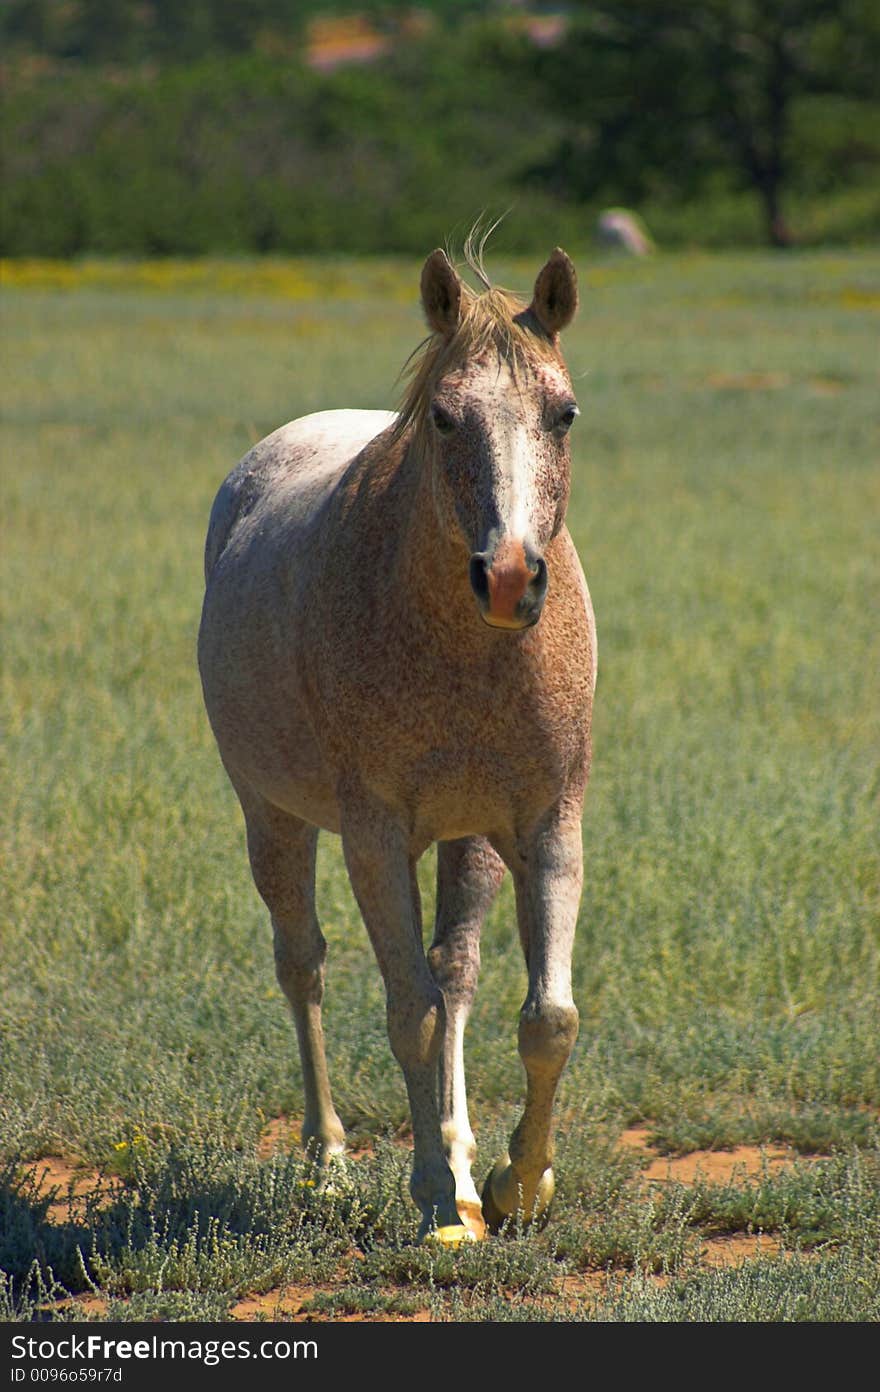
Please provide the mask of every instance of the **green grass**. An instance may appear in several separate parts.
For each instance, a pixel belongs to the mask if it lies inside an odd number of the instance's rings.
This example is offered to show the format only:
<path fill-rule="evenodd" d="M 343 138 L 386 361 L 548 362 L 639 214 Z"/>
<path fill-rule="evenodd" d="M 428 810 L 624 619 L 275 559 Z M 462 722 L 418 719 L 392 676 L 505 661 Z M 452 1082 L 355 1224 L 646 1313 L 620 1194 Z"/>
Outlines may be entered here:
<path fill-rule="evenodd" d="M 601 639 L 594 770 L 583 822 L 587 873 L 573 970 L 582 1031 L 560 1091 L 559 1203 L 547 1229 L 453 1255 L 415 1251 L 406 1153 L 389 1141 L 355 1164 L 332 1204 L 315 1197 L 300 1159 L 258 1160 L 256 1144 L 267 1117 L 302 1114 L 293 1032 L 274 978 L 267 918 L 249 877 L 241 821 L 203 714 L 194 657 L 205 525 L 216 486 L 249 444 L 285 420 L 319 407 L 393 404 L 396 373 L 421 335 L 415 264 L 300 263 L 269 278 L 247 263 L 147 275 L 98 266 L 60 281 L 45 269 L 5 292 L 2 594 L 0 936 L 4 990 L 0 1004 L 0 1269 L 0 1318 L 26 1319 L 63 1290 L 101 1293 L 109 1318 L 220 1319 L 239 1295 L 293 1281 L 343 1284 L 316 1294 L 315 1310 L 407 1313 L 418 1289 L 435 1318 L 864 1319 L 880 1315 L 877 1190 L 880 1101 L 880 854 L 878 850 L 878 515 L 876 339 L 880 257 L 864 254 L 659 259 L 649 264 L 583 263 L 583 311 L 565 341 L 581 404 L 569 521 L 592 589 Z M 407 1122 L 406 1094 L 385 1035 L 382 986 L 332 837 L 319 852 L 319 905 L 330 948 L 325 1026 L 337 1108 L 356 1140 L 388 1136 Z M 482 982 L 469 1032 L 469 1080 L 482 1179 L 515 1119 L 523 1086 L 514 1038 L 525 982 L 507 884 L 485 929 Z M 658 1199 L 614 1145 L 622 1125 L 644 1121 L 662 1152 L 777 1142 L 830 1157 L 750 1185 L 671 1187 Z M 77 1157 L 122 1179 L 113 1207 L 53 1223 L 26 1163 L 52 1153 Z M 705 1235 L 746 1230 L 777 1233 L 785 1251 L 731 1271 L 705 1271 L 695 1253 Z M 553 1291 L 554 1272 L 615 1271 L 612 1287 L 573 1306 Z M 536 266 L 500 265 L 498 280 L 527 288 Z M 430 913 L 431 856 L 421 874 Z"/>

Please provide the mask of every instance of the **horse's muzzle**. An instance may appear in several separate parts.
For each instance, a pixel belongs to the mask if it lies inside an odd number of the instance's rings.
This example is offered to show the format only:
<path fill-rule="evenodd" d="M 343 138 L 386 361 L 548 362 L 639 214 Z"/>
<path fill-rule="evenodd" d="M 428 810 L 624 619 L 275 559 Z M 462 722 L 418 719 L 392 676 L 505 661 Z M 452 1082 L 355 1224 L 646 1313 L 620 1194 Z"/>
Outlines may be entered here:
<path fill-rule="evenodd" d="M 481 615 L 487 624 L 495 628 L 520 629 L 534 625 L 540 617 L 547 591 L 547 566 L 542 557 L 530 555 L 522 542 L 504 539 L 495 547 L 485 552 L 474 553 L 470 561 L 470 580 Z"/>

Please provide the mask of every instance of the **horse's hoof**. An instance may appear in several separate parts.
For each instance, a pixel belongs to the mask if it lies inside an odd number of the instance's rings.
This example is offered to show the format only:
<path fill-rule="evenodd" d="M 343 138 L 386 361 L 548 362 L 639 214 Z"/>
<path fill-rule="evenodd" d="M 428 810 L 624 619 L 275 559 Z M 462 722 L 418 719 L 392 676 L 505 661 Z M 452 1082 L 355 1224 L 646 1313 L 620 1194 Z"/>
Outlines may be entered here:
<path fill-rule="evenodd" d="M 484 1239 L 487 1234 L 486 1226 L 480 1206 L 476 1202 L 463 1199 L 456 1199 L 456 1209 L 460 1222 L 434 1225 L 433 1220 L 431 1226 L 424 1218 L 417 1237 L 419 1242 L 432 1242 L 447 1247 Z"/>
<path fill-rule="evenodd" d="M 552 1168 L 548 1168 L 543 1172 L 537 1188 L 529 1222 L 541 1229 L 546 1225 L 549 1219 L 555 1192 L 555 1180 Z"/>
<path fill-rule="evenodd" d="M 432 1229 L 426 1234 L 425 1241 L 435 1243 L 444 1247 L 454 1247 L 463 1243 L 472 1242 L 477 1240 L 475 1233 L 468 1227 L 463 1224 L 453 1224 Z"/>
<path fill-rule="evenodd" d="M 456 1199 L 456 1206 L 459 1216 L 472 1238 L 476 1240 L 484 1240 L 487 1235 L 487 1227 L 480 1205 L 473 1201 L 461 1199 Z"/>
<path fill-rule="evenodd" d="M 540 1177 L 532 1203 L 526 1207 L 521 1187 L 517 1182 L 509 1157 L 505 1155 L 498 1160 L 486 1180 L 482 1193 L 482 1211 L 487 1228 L 493 1232 L 499 1231 L 506 1221 L 516 1214 L 521 1212 L 523 1224 L 542 1228 L 548 1220 L 555 1191 L 555 1183 L 552 1168 L 548 1167 Z"/>
<path fill-rule="evenodd" d="M 488 1231 L 495 1233 L 499 1231 L 507 1219 L 509 1215 L 502 1212 L 495 1200 L 493 1190 L 493 1179 L 497 1172 L 502 1172 L 508 1167 L 503 1160 L 498 1160 L 488 1176 L 482 1189 L 482 1214 Z"/>
<path fill-rule="evenodd" d="M 314 1162 L 309 1168 L 306 1178 L 300 1182 L 301 1187 L 311 1189 L 317 1194 L 326 1198 L 331 1198 L 346 1192 L 349 1187 L 347 1163 L 344 1149 L 334 1149 L 323 1158 Z"/>

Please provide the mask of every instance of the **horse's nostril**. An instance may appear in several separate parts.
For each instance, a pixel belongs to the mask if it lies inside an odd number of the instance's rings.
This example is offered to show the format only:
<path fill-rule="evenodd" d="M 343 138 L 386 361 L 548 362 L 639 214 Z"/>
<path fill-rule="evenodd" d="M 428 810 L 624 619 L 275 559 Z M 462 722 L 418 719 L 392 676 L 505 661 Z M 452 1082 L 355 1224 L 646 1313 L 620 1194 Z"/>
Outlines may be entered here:
<path fill-rule="evenodd" d="M 471 557 L 469 571 L 471 585 L 476 596 L 481 600 L 487 601 L 489 597 L 488 569 L 485 554 L 477 553 Z"/>
<path fill-rule="evenodd" d="M 546 592 L 548 580 L 547 564 L 542 557 L 537 557 L 535 563 L 535 573 L 531 583 L 535 593 L 538 597 L 542 598 Z"/>

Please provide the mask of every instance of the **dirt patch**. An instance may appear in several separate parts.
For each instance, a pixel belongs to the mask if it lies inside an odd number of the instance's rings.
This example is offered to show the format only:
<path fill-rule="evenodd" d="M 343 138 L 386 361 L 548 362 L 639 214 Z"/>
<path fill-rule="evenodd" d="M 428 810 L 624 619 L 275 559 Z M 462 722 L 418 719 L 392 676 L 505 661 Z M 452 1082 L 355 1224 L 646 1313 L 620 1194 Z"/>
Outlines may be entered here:
<path fill-rule="evenodd" d="M 51 1310 L 53 1316 L 60 1311 L 64 1311 L 70 1320 L 101 1320 L 106 1318 L 108 1307 L 108 1300 L 90 1293 L 73 1295 L 69 1298 L 56 1301 L 46 1308 Z"/>
<path fill-rule="evenodd" d="M 607 1286 L 608 1278 L 606 1271 L 590 1271 L 567 1274 L 559 1279 L 559 1292 L 567 1298 L 576 1299 L 584 1299 L 603 1293 Z"/>
<path fill-rule="evenodd" d="M 341 1275 L 339 1282 L 314 1286 L 292 1285 L 245 1297 L 234 1304 L 230 1309 L 229 1318 L 236 1321 L 251 1322 L 266 1320 L 308 1323 L 330 1320 L 334 1322 L 430 1322 L 432 1317 L 427 1308 L 408 1314 L 378 1311 L 374 1312 L 320 1312 L 312 1308 L 317 1295 L 331 1296 L 351 1282 Z M 386 1293 L 392 1298 L 395 1288 L 389 1287 Z"/>
<path fill-rule="evenodd" d="M 260 1160 L 266 1160 L 277 1154 L 302 1154 L 302 1122 L 283 1115 L 270 1120 L 264 1127 L 257 1145 L 257 1155 Z M 354 1162 L 375 1154 L 375 1144 L 369 1140 L 360 1144 L 348 1133 L 346 1137 L 345 1160 Z M 388 1137 L 392 1144 L 406 1150 L 412 1151 L 413 1140 L 410 1122 L 406 1122 L 400 1126 L 396 1132 Z"/>
<path fill-rule="evenodd" d="M 265 1320 L 282 1321 L 295 1320 L 301 1316 L 303 1305 L 315 1295 L 319 1288 L 311 1286 L 292 1286 L 277 1288 L 261 1294 L 250 1295 L 237 1302 L 230 1310 L 229 1319 L 241 1321 L 250 1321 Z M 329 1291 L 330 1287 L 324 1287 L 324 1291 Z"/>
<path fill-rule="evenodd" d="M 302 1130 L 301 1123 L 284 1116 L 280 1116 L 269 1121 L 263 1129 L 256 1151 L 260 1160 L 266 1160 L 278 1152 L 289 1152 L 301 1147 Z"/>
<path fill-rule="evenodd" d="M 646 1128 L 632 1128 L 622 1132 L 620 1145 L 644 1152 L 645 1160 L 642 1171 L 644 1178 L 653 1181 L 692 1184 L 701 1180 L 716 1184 L 726 1184 L 735 1179 L 749 1179 L 756 1178 L 767 1172 L 776 1172 L 802 1158 L 795 1152 L 785 1147 L 773 1146 L 760 1147 L 745 1145 L 719 1151 L 702 1150 L 676 1157 L 657 1156 L 650 1146 L 650 1131 Z"/>
<path fill-rule="evenodd" d="M 47 1213 L 48 1222 L 57 1224 L 85 1220 L 89 1201 L 105 1206 L 112 1202 L 120 1188 L 118 1181 L 99 1172 L 80 1161 L 63 1156 L 47 1156 L 33 1163 L 36 1173 L 37 1191 L 42 1197 L 54 1191 Z"/>
<path fill-rule="evenodd" d="M 348 1322 L 405 1322 L 409 1323 L 422 1322 L 432 1322 L 432 1317 L 429 1311 L 425 1310 L 409 1315 L 385 1314 L 362 1314 L 358 1313 L 340 1314 L 333 1314 L 332 1319 L 333 1323 Z M 325 1320 L 326 1316 L 307 1315 L 303 1322 L 319 1322 Z"/>
<path fill-rule="evenodd" d="M 783 1249 L 780 1242 L 774 1235 L 738 1233 L 716 1237 L 706 1240 L 701 1250 L 701 1261 L 705 1266 L 717 1268 L 739 1266 L 750 1260 L 776 1255 Z"/>

